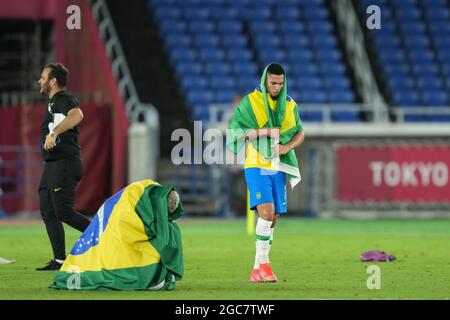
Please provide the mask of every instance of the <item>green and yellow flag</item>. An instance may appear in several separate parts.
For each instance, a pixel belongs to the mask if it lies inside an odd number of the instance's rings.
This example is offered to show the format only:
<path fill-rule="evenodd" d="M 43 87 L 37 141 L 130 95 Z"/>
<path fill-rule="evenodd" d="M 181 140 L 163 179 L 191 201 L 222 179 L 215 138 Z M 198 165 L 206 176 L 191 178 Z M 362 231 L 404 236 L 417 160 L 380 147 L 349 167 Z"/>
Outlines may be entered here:
<path fill-rule="evenodd" d="M 303 129 L 297 106 L 294 100 L 287 95 L 287 81 L 285 76 L 283 88 L 276 101 L 273 101 L 267 92 L 265 84 L 268 66 L 265 67 L 260 84 L 254 91 L 244 97 L 237 108 L 230 123 L 230 127 L 227 136 L 227 148 L 236 154 L 240 151 L 245 144 L 244 137 L 249 131 L 261 128 L 280 128 L 280 143 L 285 144 L 292 140 L 295 134 Z M 257 167 L 258 168 L 284 172 L 287 173 L 292 189 L 301 179 L 296 155 L 294 150 L 290 150 L 287 154 L 279 156 L 274 155 L 271 147 L 276 143 L 273 138 L 267 137 L 261 137 L 247 143 L 246 152 L 245 168 Z"/>
<path fill-rule="evenodd" d="M 173 185 L 163 186 L 149 179 L 133 183 L 123 189 L 107 200 L 100 208 L 89 226 L 73 247 L 59 272 L 55 277 L 51 288 L 60 289 L 105 290 L 156 290 L 163 289 L 170 290 L 175 288 L 175 281 L 180 280 L 184 271 L 181 232 L 175 221 L 183 212 L 181 201 L 176 210 L 169 214 L 168 205 L 168 194 L 174 189 Z"/>

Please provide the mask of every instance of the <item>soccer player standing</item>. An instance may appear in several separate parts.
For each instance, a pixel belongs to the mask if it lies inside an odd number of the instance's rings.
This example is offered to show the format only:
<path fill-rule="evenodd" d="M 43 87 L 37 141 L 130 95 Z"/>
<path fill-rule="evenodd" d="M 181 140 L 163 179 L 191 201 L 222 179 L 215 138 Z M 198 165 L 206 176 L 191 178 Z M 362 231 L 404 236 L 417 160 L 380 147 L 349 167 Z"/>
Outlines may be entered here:
<path fill-rule="evenodd" d="M 287 86 L 285 72 L 281 64 L 270 64 L 264 70 L 260 85 L 242 99 L 232 118 L 227 142 L 228 148 L 237 154 L 246 142 L 244 172 L 250 196 L 250 209 L 257 210 L 258 216 L 256 227 L 256 253 L 254 266 L 250 276 L 250 282 L 276 282 L 277 278 L 272 270 L 269 259 L 269 253 L 273 238 L 274 231 L 279 215 L 287 212 L 287 200 L 286 183 L 288 178 L 292 188 L 299 182 L 301 178 L 294 149 L 304 142 L 304 134 L 302 124 L 295 101 L 287 95 Z"/>
<path fill-rule="evenodd" d="M 44 66 L 39 81 L 40 93 L 48 97 L 50 101 L 40 128 L 40 140 L 41 152 L 45 165 L 39 187 L 40 211 L 48 233 L 54 257 L 46 266 L 35 270 L 59 270 L 66 257 L 65 250 L 65 237 L 62 221 L 83 233 L 91 221 L 74 210 L 74 200 L 77 183 L 81 179 L 83 170 L 81 158 L 81 149 L 78 143 L 79 129 L 78 125 L 84 116 L 79 106 L 78 99 L 66 90 L 68 78 L 68 69 L 60 63 L 51 63 Z"/>

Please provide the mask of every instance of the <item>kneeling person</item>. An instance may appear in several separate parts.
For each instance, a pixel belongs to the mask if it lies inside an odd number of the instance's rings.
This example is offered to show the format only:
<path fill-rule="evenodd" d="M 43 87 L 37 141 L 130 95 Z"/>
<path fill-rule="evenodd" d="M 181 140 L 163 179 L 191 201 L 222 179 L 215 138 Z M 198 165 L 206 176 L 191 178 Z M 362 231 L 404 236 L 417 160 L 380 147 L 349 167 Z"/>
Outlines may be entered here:
<path fill-rule="evenodd" d="M 156 290 L 163 289 L 170 290 L 175 288 L 175 281 L 180 280 L 184 271 L 181 234 L 180 229 L 174 221 L 182 215 L 183 207 L 178 195 L 173 186 L 168 185 L 164 186 L 149 179 L 133 183 L 120 191 L 106 201 L 100 208 L 89 226 L 74 246 L 59 272 L 55 277 L 51 287 L 57 289 L 112 290 Z"/>

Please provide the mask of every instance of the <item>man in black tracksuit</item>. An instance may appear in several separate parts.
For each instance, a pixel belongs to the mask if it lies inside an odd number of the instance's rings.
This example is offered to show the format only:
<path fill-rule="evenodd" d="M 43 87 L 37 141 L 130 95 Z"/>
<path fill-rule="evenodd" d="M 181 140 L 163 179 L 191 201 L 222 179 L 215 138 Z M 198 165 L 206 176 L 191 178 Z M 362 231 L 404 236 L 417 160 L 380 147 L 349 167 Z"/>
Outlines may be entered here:
<path fill-rule="evenodd" d="M 42 217 L 45 224 L 52 248 L 54 257 L 47 265 L 35 270 L 59 270 L 66 257 L 65 252 L 65 238 L 62 221 L 83 233 L 90 223 L 88 219 L 74 210 L 74 202 L 77 183 L 81 179 L 83 171 L 80 148 L 78 143 L 79 129 L 78 125 L 83 116 L 77 99 L 65 89 L 68 77 L 68 70 L 60 63 L 51 63 L 44 66 L 39 82 L 41 94 L 49 96 L 49 103 L 40 130 L 40 141 L 41 151 L 45 165 L 39 188 L 40 208 Z"/>

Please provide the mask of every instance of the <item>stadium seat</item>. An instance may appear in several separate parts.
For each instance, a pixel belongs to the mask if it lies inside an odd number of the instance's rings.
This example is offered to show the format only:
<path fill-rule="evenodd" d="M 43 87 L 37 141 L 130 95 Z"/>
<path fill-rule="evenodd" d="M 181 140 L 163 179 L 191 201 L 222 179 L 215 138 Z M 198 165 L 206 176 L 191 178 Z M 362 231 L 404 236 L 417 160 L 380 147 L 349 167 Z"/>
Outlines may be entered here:
<path fill-rule="evenodd" d="M 252 91 L 260 83 L 260 73 L 268 63 L 277 62 L 282 63 L 288 76 L 288 91 L 303 103 L 355 103 L 356 99 L 345 65 L 331 13 L 327 3 L 322 0 L 261 0 L 257 2 L 249 0 L 213 0 L 209 1 L 195 0 L 149 0 L 149 4 L 153 11 L 173 67 L 182 91 L 185 95 L 188 106 L 195 117 L 206 118 L 208 104 L 218 102 L 223 103 L 230 102 L 238 94 L 243 95 Z M 323 116 L 320 111 L 308 113 L 304 121 L 323 121 Z M 394 39 L 392 46 L 399 46 L 400 42 Z M 335 121 L 340 121 L 346 116 L 338 116 Z M 393 26 L 386 22 L 386 28 L 390 30 Z"/>
<path fill-rule="evenodd" d="M 447 93 L 441 90 L 437 89 L 433 90 L 424 91 L 422 95 L 422 100 L 424 105 L 431 106 L 450 106 Z"/>
<path fill-rule="evenodd" d="M 350 104 L 354 102 L 355 101 L 355 97 L 352 91 L 351 91 L 347 89 L 342 89 L 340 90 L 334 90 L 329 92 L 328 102 L 333 103 L 339 103 L 346 104 L 346 103 Z"/>
<path fill-rule="evenodd" d="M 448 90 L 450 85 L 449 78 L 450 74 L 445 67 L 445 61 L 450 59 L 450 39 L 448 35 L 450 31 L 450 12 L 448 0 L 440 0 L 420 1 L 416 0 L 398 0 L 394 1 L 379 1 L 384 13 L 383 17 L 383 30 L 369 32 L 370 38 L 377 52 L 378 62 L 383 70 L 383 77 L 387 86 L 387 90 L 390 94 L 391 104 L 401 107 L 420 106 L 445 106 L 449 104 Z M 414 114 L 408 114 L 404 121 L 431 121 L 432 117 Z M 362 7 L 373 2 L 372 0 L 360 0 Z M 361 16 L 366 14 L 361 10 Z M 385 24 L 391 27 L 384 28 Z"/>
<path fill-rule="evenodd" d="M 359 116 L 359 112 L 360 111 L 356 110 L 349 111 L 332 111 L 331 114 L 331 120 L 335 122 L 358 122 L 360 121 Z"/>

